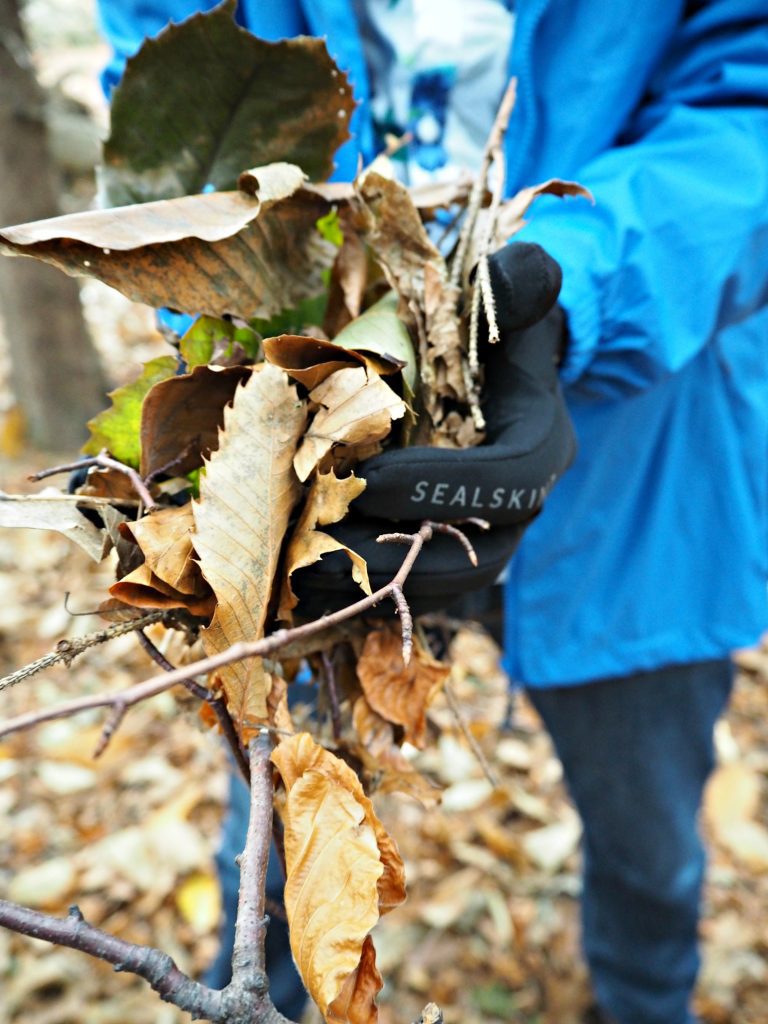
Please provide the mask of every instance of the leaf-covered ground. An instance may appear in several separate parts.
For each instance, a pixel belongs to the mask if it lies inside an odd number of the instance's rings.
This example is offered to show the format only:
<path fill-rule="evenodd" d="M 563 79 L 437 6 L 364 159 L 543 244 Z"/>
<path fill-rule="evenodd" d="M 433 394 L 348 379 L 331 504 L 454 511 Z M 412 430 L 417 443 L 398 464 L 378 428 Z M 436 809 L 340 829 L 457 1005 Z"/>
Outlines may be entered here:
<path fill-rule="evenodd" d="M 453 685 L 467 724 L 501 783 L 494 790 L 446 704 L 433 705 L 430 728 L 443 734 L 420 758 L 421 767 L 446 788 L 441 806 L 426 810 L 408 798 L 390 797 L 377 802 L 383 821 L 399 842 L 407 867 L 409 901 L 386 918 L 374 933 L 386 982 L 382 1014 L 386 1024 L 411 1021 L 428 999 L 438 1001 L 450 1022 L 500 1020 L 531 1024 L 576 1024 L 589 996 L 577 946 L 578 824 L 564 797 L 558 763 L 529 706 L 516 697 L 509 726 L 507 686 L 491 642 L 470 630 L 456 643 Z M 90 757 L 99 733 L 99 715 L 55 722 L 0 744 L 0 893 L 62 915 L 75 900 L 89 920 L 132 940 L 156 944 L 170 951 L 186 969 L 199 973 L 215 952 L 218 905 L 212 860 L 226 788 L 224 758 L 215 734 L 205 731 L 184 692 L 163 696 L 132 711 L 99 763 Z M 768 654 L 768 650 L 743 656 L 751 671 L 741 674 L 730 713 L 717 732 L 721 766 L 709 791 L 707 829 L 715 845 L 708 886 L 700 1008 L 705 1024 L 763 1024 L 768 1003 L 768 828 Z M 0 1024 L 123 1024 L 127 1021 L 175 1024 L 186 1017 L 158 1002 L 142 983 L 78 954 L 0 932 Z M 5 672 L 50 650 L 60 637 L 99 628 L 95 617 L 71 618 L 63 608 L 63 592 L 69 589 L 72 610 L 93 608 L 108 582 L 108 569 L 93 565 L 62 537 L 40 531 L 3 531 L 0 537 L 0 670 Z M 156 671 L 130 636 L 85 654 L 70 670 L 58 667 L 1 693 L 2 716 L 83 693 L 122 687 Z M 23 486 L 23 472 L 46 461 L 28 453 L 4 465 L 1 484 L 6 490 Z"/>
<path fill-rule="evenodd" d="M 530 1024 L 576 1024 L 590 996 L 578 952 L 578 823 L 564 796 L 558 763 L 527 704 L 516 698 L 508 724 L 508 688 L 489 640 L 468 631 L 456 647 L 453 686 L 472 733 L 501 782 L 494 790 L 445 704 L 434 705 L 431 729 L 444 735 L 421 756 L 422 767 L 446 788 L 442 806 L 428 810 L 403 797 L 377 801 L 384 823 L 398 840 L 406 862 L 410 898 L 376 930 L 379 963 L 387 980 L 381 1013 L 386 1024 L 412 1021 L 430 998 L 442 1005 L 448 1022 L 501 1021 Z M 160 697 L 132 711 L 100 762 L 90 757 L 100 732 L 98 714 L 55 723 L 0 744 L 0 893 L 62 915 L 75 900 L 89 920 L 127 938 L 164 947 L 187 971 L 200 972 L 215 953 L 218 904 L 212 861 L 226 789 L 224 755 L 214 735 L 204 730 L 184 693 Z M 707 894 L 699 1009 L 706 1024 L 765 1024 L 768 1008 L 768 647 L 746 655 L 729 716 L 717 732 L 721 765 L 709 791 L 706 827 L 714 845 Z M 0 1024 L 178 1024 L 187 1017 L 159 1002 L 144 984 L 82 955 L 0 932 Z M 100 628 L 95 616 L 72 618 L 63 607 L 63 593 L 70 590 L 72 610 L 93 609 L 110 583 L 108 567 L 96 567 L 62 537 L 37 531 L 0 531 L 0 674 L 49 651 L 61 637 Z M 94 76 L 106 53 L 94 35 L 92 0 L 33 0 L 27 5 L 38 67 L 45 83 L 59 82 L 59 94 L 84 103 L 92 119 L 104 116 Z M 1 717 L 79 694 L 126 686 L 156 671 L 130 636 L 87 653 L 69 670 L 59 667 L 0 694 Z M 152 329 L 150 313 L 91 281 L 83 292 L 87 312 L 113 383 L 125 383 L 139 362 L 168 351 Z M 0 394 L 0 488 L 11 492 L 27 488 L 24 475 L 51 462 L 22 448 L 7 389 Z M 80 209 L 89 199 L 90 182 L 71 176 L 64 209 Z"/>

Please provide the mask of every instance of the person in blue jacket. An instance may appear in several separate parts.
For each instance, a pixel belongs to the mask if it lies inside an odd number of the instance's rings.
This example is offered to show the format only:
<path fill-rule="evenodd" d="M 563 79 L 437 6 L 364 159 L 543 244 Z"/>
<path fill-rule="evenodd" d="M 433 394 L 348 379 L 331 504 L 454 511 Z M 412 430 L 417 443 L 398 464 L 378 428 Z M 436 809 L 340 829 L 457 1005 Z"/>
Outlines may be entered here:
<path fill-rule="evenodd" d="M 354 176 L 359 152 L 370 159 L 382 124 L 407 126 L 415 139 L 403 174 L 416 183 L 477 155 L 508 74 L 518 77 L 518 99 L 506 139 L 509 193 L 552 176 L 576 179 L 595 193 L 596 204 L 542 200 L 520 238 L 539 245 L 560 265 L 567 340 L 558 378 L 578 437 L 579 455 L 525 532 L 505 580 L 505 661 L 511 676 L 524 685 L 553 737 L 584 826 L 583 942 L 599 1006 L 597 1019 L 625 1024 L 692 1024 L 691 997 L 698 969 L 697 934 L 704 854 L 696 823 L 704 783 L 713 764 L 712 729 L 730 694 L 730 650 L 754 642 L 768 623 L 768 17 L 764 0 L 649 0 L 633 7 L 576 0 L 465 0 L 431 4 L 423 0 L 292 0 L 279 4 L 240 0 L 239 23 L 267 40 L 304 33 L 324 36 L 335 59 L 351 76 L 360 105 L 353 118 L 354 137 L 339 153 L 338 177 Z M 143 38 L 213 2 L 100 0 L 102 22 L 116 54 L 105 78 L 112 83 Z M 426 455 L 418 453 L 411 518 L 441 512 L 420 499 L 437 493 L 451 470 L 444 453 Z M 387 455 L 369 471 L 380 514 L 387 506 Z M 483 474 L 483 449 L 460 464 L 468 485 Z M 431 82 L 439 70 L 441 89 L 420 89 L 421 105 L 413 104 L 413 81 Z M 393 471 L 408 472 L 408 452 L 398 452 Z"/>

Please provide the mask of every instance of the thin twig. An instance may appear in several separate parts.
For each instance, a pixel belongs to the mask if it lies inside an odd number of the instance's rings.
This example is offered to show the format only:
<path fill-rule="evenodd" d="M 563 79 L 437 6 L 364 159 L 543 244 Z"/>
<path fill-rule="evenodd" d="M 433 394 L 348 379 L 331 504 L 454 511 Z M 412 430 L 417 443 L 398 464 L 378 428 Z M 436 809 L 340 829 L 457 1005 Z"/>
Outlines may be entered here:
<path fill-rule="evenodd" d="M 397 586 L 393 588 L 392 597 L 399 614 L 401 625 L 402 647 L 402 656 L 404 665 L 407 666 L 410 662 L 413 646 L 413 620 L 408 603 L 401 587 Z"/>
<path fill-rule="evenodd" d="M 239 858 L 240 878 L 237 919 L 232 960 L 232 983 L 256 988 L 262 995 L 268 989 L 265 971 L 265 933 L 268 920 L 265 909 L 265 891 L 267 868 L 272 831 L 273 802 L 272 767 L 270 759 L 272 740 L 267 730 L 262 730 L 251 742 L 249 749 L 251 785 L 250 815 L 244 850 Z"/>
<path fill-rule="evenodd" d="M 477 760 L 485 776 L 495 789 L 500 785 L 500 780 L 490 765 L 476 739 L 473 735 L 463 715 L 457 698 L 450 683 L 446 680 L 443 685 L 443 690 L 450 710 L 461 732 Z"/>
<path fill-rule="evenodd" d="M 474 181 L 467 206 L 467 211 L 454 257 L 452 262 L 449 283 L 458 287 L 462 279 L 467 254 L 479 211 L 485 194 L 488 172 L 493 160 L 494 152 L 499 148 L 508 124 L 516 98 L 517 79 L 512 77 L 503 97 L 485 147 L 479 172 Z"/>
<path fill-rule="evenodd" d="M 97 455 L 73 463 L 63 464 L 48 468 L 30 476 L 30 480 L 38 481 L 54 475 L 95 466 L 107 469 L 112 469 L 127 476 L 147 512 L 152 511 L 159 507 L 155 502 L 145 484 L 136 470 L 112 458 L 104 450 Z"/>
<path fill-rule="evenodd" d="M 144 627 L 161 620 L 165 616 L 165 611 L 154 611 L 138 617 L 114 624 L 108 628 L 83 636 L 59 641 L 54 651 L 50 652 L 33 662 L 0 679 L 0 691 L 16 684 L 33 675 L 63 661 L 68 667 L 73 659 L 91 647 L 99 645 L 119 636 Z"/>
<path fill-rule="evenodd" d="M 335 672 L 332 660 L 327 651 L 323 650 L 321 653 L 321 658 L 330 708 L 333 737 L 337 742 L 341 740 L 342 732 L 341 715 L 339 698 L 336 683 Z"/>
<path fill-rule="evenodd" d="M 216 695 L 193 679 L 188 679 L 181 682 L 191 694 L 209 705 L 216 716 L 223 735 L 245 782 L 250 785 L 250 773 L 249 764 L 224 698 Z M 151 658 L 167 672 L 175 671 L 175 666 L 171 664 L 157 647 L 140 629 L 138 633 L 139 641 Z"/>
<path fill-rule="evenodd" d="M 437 531 L 455 536 L 460 533 L 454 526 L 446 530 L 446 524 L 425 521 L 417 532 L 411 535 L 384 535 L 377 539 L 382 542 L 392 539 L 408 540 L 410 547 L 398 571 L 391 581 L 373 593 L 342 609 L 291 629 L 281 629 L 260 640 L 248 642 L 238 642 L 223 652 L 191 663 L 160 676 L 156 676 L 116 694 L 84 697 L 53 707 L 17 716 L 0 725 L 0 737 L 52 720 L 70 716 L 97 707 L 113 707 L 117 704 L 124 704 L 128 707 L 159 694 L 188 679 L 216 671 L 225 666 L 248 658 L 269 656 L 273 652 L 297 641 L 303 640 L 373 608 L 384 599 L 391 599 L 394 588 L 403 586 L 422 548 Z"/>

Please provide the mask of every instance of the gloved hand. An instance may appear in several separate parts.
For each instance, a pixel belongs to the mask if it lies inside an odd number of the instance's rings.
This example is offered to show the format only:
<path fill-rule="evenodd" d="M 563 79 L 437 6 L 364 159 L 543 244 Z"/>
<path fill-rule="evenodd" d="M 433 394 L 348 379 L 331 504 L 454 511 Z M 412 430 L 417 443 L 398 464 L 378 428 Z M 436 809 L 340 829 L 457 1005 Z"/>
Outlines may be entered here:
<path fill-rule="evenodd" d="M 414 614 L 446 607 L 459 596 L 492 583 L 508 563 L 527 525 L 539 512 L 547 493 L 573 460 L 576 440 L 560 389 L 557 370 L 565 342 L 564 313 L 556 303 L 561 283 L 561 268 L 539 245 L 512 242 L 491 257 L 490 269 L 501 339 L 494 346 L 486 342 L 481 352 L 486 374 L 481 406 L 487 421 L 487 440 L 480 447 L 458 450 L 421 446 L 388 451 L 361 464 L 357 472 L 368 484 L 343 523 L 324 528 L 366 558 L 373 590 L 391 581 L 406 554 L 402 545 L 376 544 L 375 537 L 391 531 L 415 532 L 422 520 L 452 521 L 477 516 L 493 524 L 488 532 L 469 525 L 462 527 L 475 547 L 479 565 L 474 568 L 455 539 L 439 534 L 424 547 L 404 588 Z M 302 602 L 301 610 L 313 616 L 358 600 L 361 590 L 352 582 L 348 558 L 340 552 L 325 556 L 319 563 L 294 575 L 294 587 Z"/>

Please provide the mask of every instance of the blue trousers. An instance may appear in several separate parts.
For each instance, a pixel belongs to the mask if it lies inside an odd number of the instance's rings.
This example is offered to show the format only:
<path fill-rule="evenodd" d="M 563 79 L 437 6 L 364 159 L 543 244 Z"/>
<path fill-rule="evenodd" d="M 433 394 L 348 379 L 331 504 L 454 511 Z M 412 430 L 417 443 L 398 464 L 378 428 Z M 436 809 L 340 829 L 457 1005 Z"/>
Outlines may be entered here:
<path fill-rule="evenodd" d="M 733 673 L 727 660 L 679 666 L 581 686 L 530 690 L 528 694 L 552 735 L 570 792 L 584 823 L 584 871 L 582 905 L 582 940 L 598 1003 L 621 1024 L 696 1024 L 689 1005 L 699 966 L 697 935 L 705 854 L 696 824 L 704 785 L 713 767 L 713 728 L 728 699 Z"/>
<path fill-rule="evenodd" d="M 713 728 L 728 699 L 732 680 L 731 666 L 726 660 L 681 666 L 573 687 L 530 690 L 528 695 L 550 731 L 564 768 L 566 780 L 584 824 L 583 944 L 599 1004 L 622 1024 L 695 1024 L 688 1005 L 699 967 L 697 932 L 705 856 L 696 824 L 703 788 L 713 765 Z M 213 987 L 223 987 L 229 980 L 239 875 L 234 858 L 243 849 L 248 815 L 248 794 L 243 782 L 232 774 L 230 807 L 217 860 L 222 883 L 225 914 L 221 950 L 205 981 Z M 267 963 L 272 999 L 280 1011 L 295 1021 L 300 1016 L 306 996 L 291 958 L 286 924 L 273 918 L 267 932 Z M 267 883 L 269 898 L 279 902 L 283 887 L 276 857 L 271 858 Z"/>

